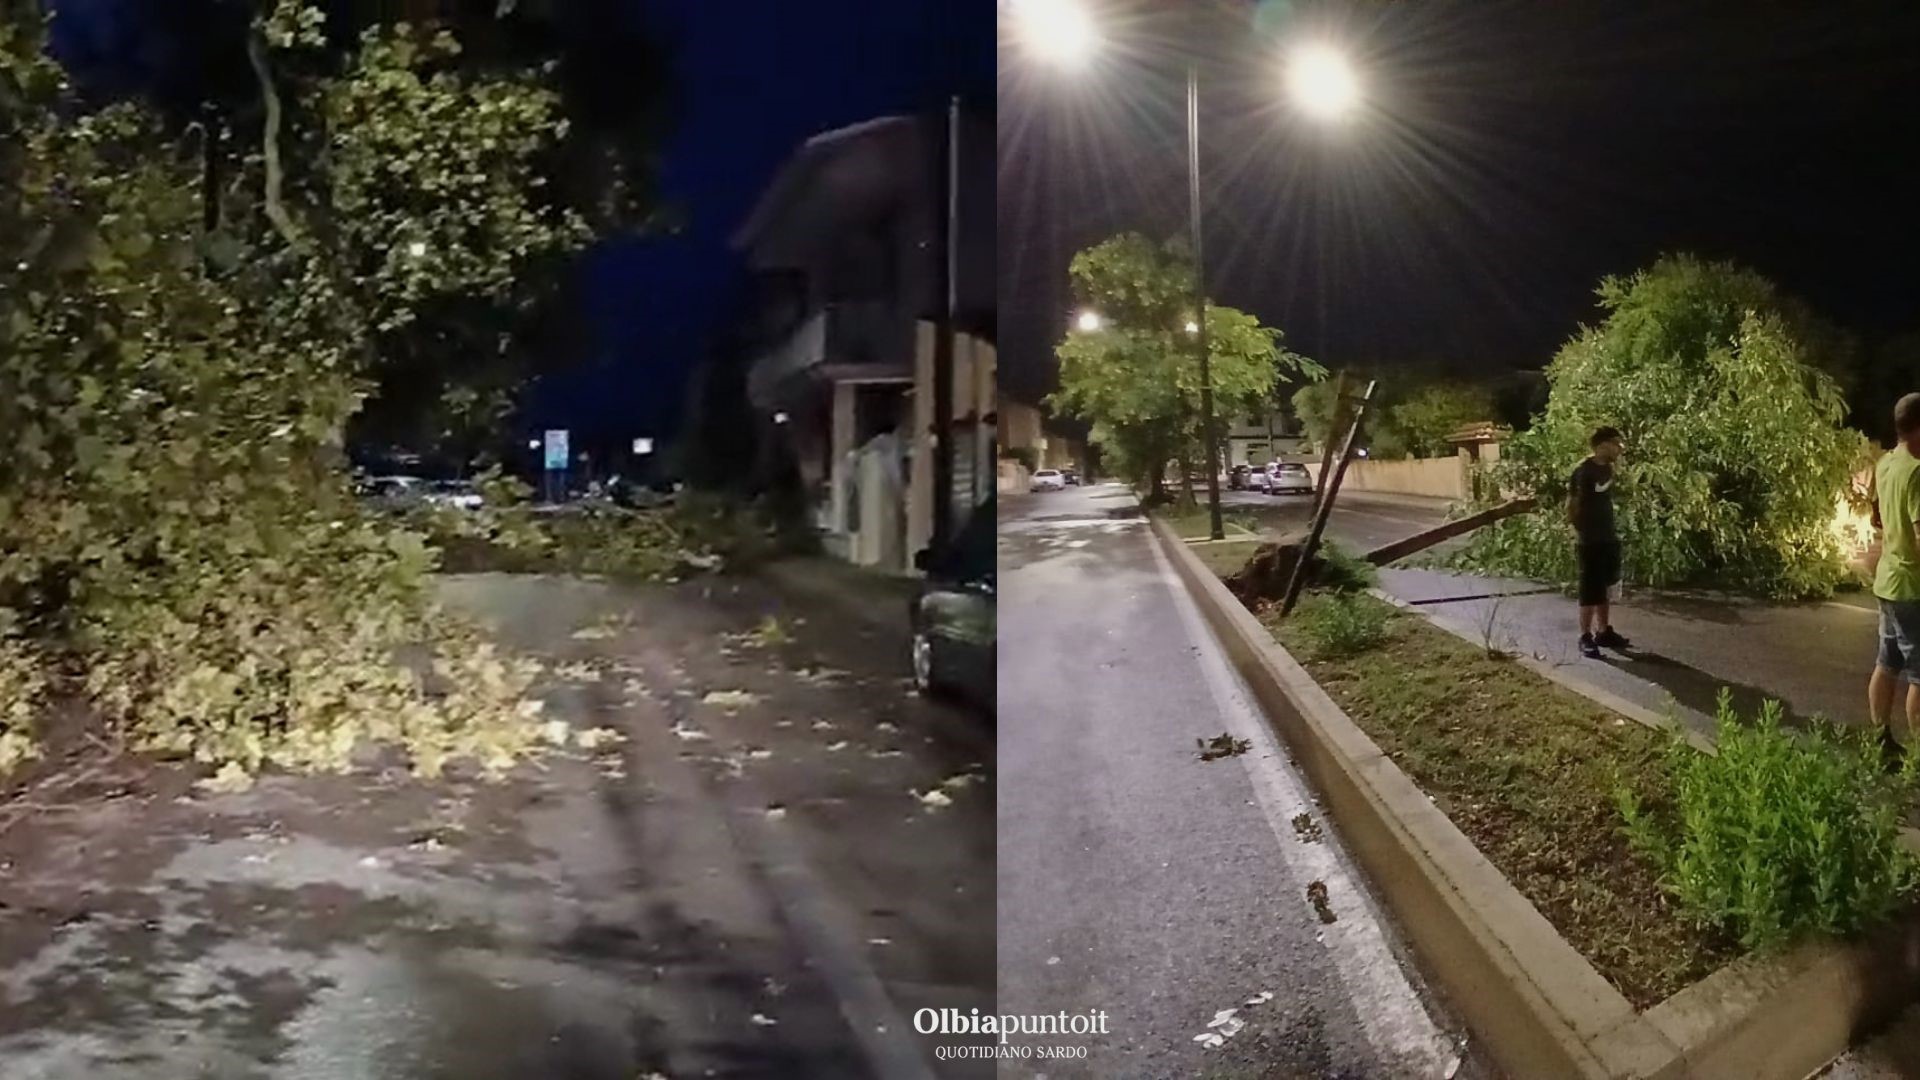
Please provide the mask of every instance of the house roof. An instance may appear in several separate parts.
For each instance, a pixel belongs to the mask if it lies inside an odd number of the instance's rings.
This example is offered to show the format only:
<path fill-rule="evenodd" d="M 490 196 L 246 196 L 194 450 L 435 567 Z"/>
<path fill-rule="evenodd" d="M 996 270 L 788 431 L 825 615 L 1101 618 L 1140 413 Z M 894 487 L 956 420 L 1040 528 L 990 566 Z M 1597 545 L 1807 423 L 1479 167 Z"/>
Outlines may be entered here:
<path fill-rule="evenodd" d="M 1447 441 L 1452 444 L 1501 442 L 1512 433 L 1509 429 L 1492 421 L 1482 421 L 1463 426 L 1447 436 Z"/>
<path fill-rule="evenodd" d="M 907 171 L 915 166 L 913 142 L 919 123 L 908 115 L 883 116 L 812 136 L 788 159 L 732 239 L 734 248 L 752 253 L 755 261 L 768 265 L 787 265 L 792 257 L 788 249 L 810 237 L 829 233 L 839 224 L 834 210 L 859 208 L 896 193 L 910 177 Z M 796 212 L 805 205 L 809 212 Z"/>

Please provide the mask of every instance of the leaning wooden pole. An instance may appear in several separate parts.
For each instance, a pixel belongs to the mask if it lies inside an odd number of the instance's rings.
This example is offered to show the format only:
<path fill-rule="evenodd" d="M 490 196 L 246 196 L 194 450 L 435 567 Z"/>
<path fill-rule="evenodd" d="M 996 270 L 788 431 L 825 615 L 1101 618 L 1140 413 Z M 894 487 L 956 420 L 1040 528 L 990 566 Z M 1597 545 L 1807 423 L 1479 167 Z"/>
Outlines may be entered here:
<path fill-rule="evenodd" d="M 1351 382 L 1351 375 L 1343 370 L 1336 376 L 1334 409 L 1327 431 L 1320 472 L 1316 479 L 1314 509 L 1317 516 L 1320 504 L 1324 501 L 1333 470 L 1335 434 L 1346 424 Z"/>
<path fill-rule="evenodd" d="M 1314 554 L 1317 550 L 1340 485 L 1351 459 L 1377 385 L 1377 380 L 1370 380 L 1357 404 L 1338 459 L 1329 481 L 1324 485 L 1325 493 L 1316 506 L 1312 526 L 1306 541 L 1298 555 L 1283 600 L 1280 614 L 1283 619 L 1292 611 L 1304 586 Z"/>

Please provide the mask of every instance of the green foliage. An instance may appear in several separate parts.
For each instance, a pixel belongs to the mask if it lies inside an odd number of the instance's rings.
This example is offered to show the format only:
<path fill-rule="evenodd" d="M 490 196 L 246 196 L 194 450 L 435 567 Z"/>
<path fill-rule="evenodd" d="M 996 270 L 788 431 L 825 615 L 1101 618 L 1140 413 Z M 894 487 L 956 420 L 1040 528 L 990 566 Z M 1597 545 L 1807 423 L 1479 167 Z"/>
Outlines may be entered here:
<path fill-rule="evenodd" d="M 1308 596 L 1292 615 L 1317 656 L 1330 659 L 1348 657 L 1376 648 L 1387 640 L 1391 611 L 1384 605 L 1368 597 L 1344 592 Z"/>
<path fill-rule="evenodd" d="M 1661 867 L 1665 884 L 1695 922 L 1731 933 L 1747 948 L 1778 947 L 1816 934 L 1843 935 L 1865 929 L 1889 916 L 1920 883 L 1920 863 L 1900 845 L 1904 814 L 1919 786 L 1912 761 L 1896 776 L 1885 773 L 1876 743 L 1862 735 L 1821 725 L 1802 735 L 1780 729 L 1780 703 L 1768 701 L 1753 725 L 1742 724 L 1724 690 L 1718 708 L 1718 755 L 1703 754 L 1676 738 L 1665 761 L 1675 794 L 1674 806 L 1646 807 L 1623 786 L 1617 798 L 1630 841 Z"/>
<path fill-rule="evenodd" d="M 1494 475 L 1500 489 L 1536 494 L 1543 509 L 1479 531 L 1462 559 L 1470 567 L 1564 582 L 1573 579 L 1573 536 L 1564 511 L 1569 473 L 1587 453 L 1587 437 L 1600 424 L 1623 430 L 1628 450 L 1614 498 L 1625 549 L 1626 580 L 1652 585 L 1709 584 L 1774 597 L 1825 596 L 1845 575 L 1833 519 L 1859 439 L 1841 426 L 1845 404 L 1833 378 L 1810 362 L 1794 330 L 1796 308 L 1761 277 L 1728 264 L 1706 263 L 1685 256 L 1662 259 L 1647 271 L 1603 281 L 1599 294 L 1608 317 L 1564 345 L 1548 369 L 1551 394 L 1545 414 L 1505 446 Z"/>
<path fill-rule="evenodd" d="M 1093 438 L 1135 481 L 1156 475 L 1164 462 L 1183 454 L 1198 462 L 1204 434 L 1199 423 L 1200 377 L 1194 337 L 1184 329 L 1193 318 L 1192 267 L 1184 248 L 1177 244 L 1157 245 L 1136 233 L 1123 233 L 1077 254 L 1069 267 L 1077 301 L 1100 313 L 1104 324 L 1098 331 L 1071 331 L 1055 349 L 1060 363 L 1059 388 L 1050 400 L 1060 411 L 1094 423 Z M 1241 310 L 1209 303 L 1206 309 L 1209 367 L 1216 403 L 1269 399 L 1280 376 L 1317 378 L 1325 374 L 1317 363 L 1284 350 L 1281 334 Z"/>
<path fill-rule="evenodd" d="M 1030 472 L 1035 471 L 1038 466 L 1038 458 L 1035 449 L 1031 447 L 1009 447 L 1002 450 L 1001 454 L 1003 458 L 1015 461 Z"/>
<path fill-rule="evenodd" d="M 495 771 L 535 747 L 535 705 L 523 697 L 536 669 L 501 655 L 433 607 L 426 575 L 436 560 L 424 534 L 369 517 L 352 499 L 340 470 L 342 429 L 360 405 L 382 328 L 411 325 L 443 295 L 496 295 L 526 261 L 576 247 L 584 238 L 574 219 L 523 191 L 529 160 L 562 136 L 549 93 L 521 80 L 427 72 L 450 43 L 409 44 L 403 29 L 372 34 L 345 69 L 315 69 L 315 8 L 287 0 L 258 32 L 285 47 L 287 138 L 305 150 L 277 183 L 263 172 L 278 146 L 224 195 L 227 223 L 218 236 L 201 236 L 200 170 L 149 114 L 130 106 L 83 112 L 43 53 L 40 23 L 11 11 L 0 18 L 0 623 L 21 631 L 41 664 L 71 666 L 93 704 L 143 747 L 222 766 L 222 779 L 263 767 L 342 769 L 369 743 L 398 744 L 424 774 L 462 757 Z M 0 700 L 27 701 L 18 655 L 0 662 Z M 21 730 L 10 703 L 0 741 Z M 412 257 L 413 237 L 429 242 L 425 256 Z"/>
<path fill-rule="evenodd" d="M 1378 584 L 1378 568 L 1361 557 L 1329 541 L 1322 541 L 1316 556 L 1321 564 L 1315 574 L 1313 583 L 1316 588 L 1343 593 L 1364 591 Z"/>
<path fill-rule="evenodd" d="M 1393 429 L 1412 457 L 1448 456 L 1455 451 L 1446 438 L 1466 425 L 1493 419 L 1495 408 L 1492 394 L 1486 388 L 1460 383 L 1440 382 L 1422 386 L 1386 411 L 1383 427 Z M 1376 441 L 1377 456 L 1390 456 L 1379 451 Z"/>

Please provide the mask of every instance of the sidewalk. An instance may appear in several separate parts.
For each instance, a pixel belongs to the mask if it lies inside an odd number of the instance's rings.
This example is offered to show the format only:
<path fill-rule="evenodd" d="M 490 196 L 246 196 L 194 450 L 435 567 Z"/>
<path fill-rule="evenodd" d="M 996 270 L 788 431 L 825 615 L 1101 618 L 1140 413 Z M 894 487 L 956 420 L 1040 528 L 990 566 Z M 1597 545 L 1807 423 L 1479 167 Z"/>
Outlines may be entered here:
<path fill-rule="evenodd" d="M 1844 601 L 1774 603 L 1717 595 L 1626 589 L 1614 607 L 1614 623 L 1635 645 L 1630 655 L 1610 652 L 1600 661 L 1584 659 L 1577 651 L 1577 609 L 1571 597 L 1534 581 L 1392 567 L 1381 570 L 1380 590 L 1463 637 L 1528 656 L 1548 667 L 1554 678 L 1583 693 L 1614 696 L 1660 714 L 1672 709 L 1690 728 L 1710 733 L 1717 694 L 1727 687 L 1743 716 L 1753 713 L 1766 699 L 1781 699 L 1791 720 L 1819 716 L 1842 723 L 1863 722 L 1865 687 L 1878 635 L 1873 608 Z"/>

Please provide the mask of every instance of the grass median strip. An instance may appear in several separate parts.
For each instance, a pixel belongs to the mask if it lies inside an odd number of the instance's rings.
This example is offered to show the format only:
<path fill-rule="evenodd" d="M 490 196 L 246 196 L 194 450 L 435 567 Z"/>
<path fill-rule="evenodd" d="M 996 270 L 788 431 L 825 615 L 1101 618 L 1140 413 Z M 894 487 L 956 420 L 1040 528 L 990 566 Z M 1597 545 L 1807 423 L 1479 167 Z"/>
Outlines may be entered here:
<path fill-rule="evenodd" d="M 1674 797 L 1660 763 L 1665 737 L 1582 698 L 1523 668 L 1367 596 L 1350 602 L 1378 606 L 1386 617 L 1386 641 L 1376 648 L 1340 658 L 1318 654 L 1299 617 L 1282 624 L 1269 613 L 1262 620 L 1337 702 L 1574 946 L 1638 1008 L 1647 1008 L 1710 973 L 1740 953 L 1733 941 L 1689 925 L 1659 885 L 1656 868 L 1631 846 L 1623 832 L 1614 792 L 1624 782 L 1647 806 L 1669 805 Z M 1313 596 L 1308 605 L 1333 602 Z"/>

